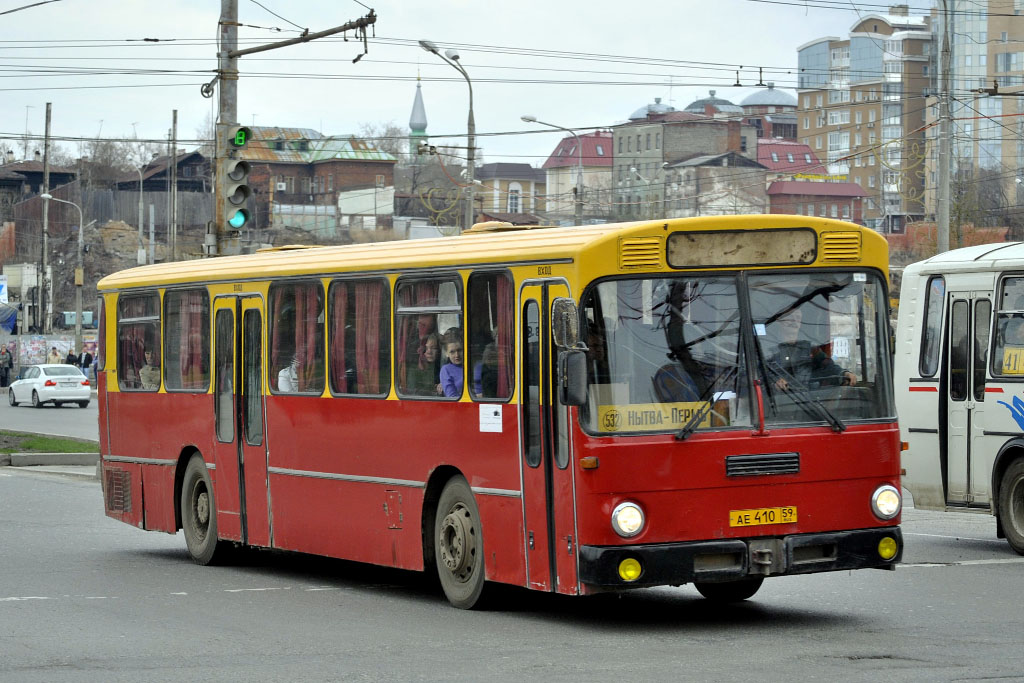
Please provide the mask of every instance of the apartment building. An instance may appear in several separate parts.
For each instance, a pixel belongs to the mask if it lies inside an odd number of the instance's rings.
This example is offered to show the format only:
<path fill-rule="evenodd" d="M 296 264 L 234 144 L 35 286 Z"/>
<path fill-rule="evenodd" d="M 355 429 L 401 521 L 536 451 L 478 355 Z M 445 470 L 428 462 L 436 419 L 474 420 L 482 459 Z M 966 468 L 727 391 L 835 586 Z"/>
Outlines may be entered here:
<path fill-rule="evenodd" d="M 928 110 L 925 99 L 934 67 L 931 62 L 934 53 L 930 17 L 911 14 L 907 5 L 895 5 L 885 14 L 868 14 L 855 21 L 847 37 L 823 37 L 798 47 L 798 139 L 826 161 L 828 178 L 837 182 L 852 182 L 864 189 L 863 223 L 884 232 L 902 233 L 907 222 L 921 218 L 925 213 L 926 156 L 925 137 Z"/>

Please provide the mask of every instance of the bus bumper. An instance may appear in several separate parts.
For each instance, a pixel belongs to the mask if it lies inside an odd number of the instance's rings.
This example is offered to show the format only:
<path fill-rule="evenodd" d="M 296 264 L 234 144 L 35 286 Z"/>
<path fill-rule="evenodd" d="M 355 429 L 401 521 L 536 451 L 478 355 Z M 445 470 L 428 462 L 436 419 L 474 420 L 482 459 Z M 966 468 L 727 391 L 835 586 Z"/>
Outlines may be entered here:
<path fill-rule="evenodd" d="M 893 569 L 902 557 L 903 546 L 901 529 L 896 526 L 889 527 L 775 537 L 625 546 L 579 546 L 579 576 L 581 583 L 608 588 L 621 588 L 735 580 L 751 576 L 790 575 L 865 568 Z M 619 565 L 630 557 L 640 563 L 641 573 L 635 580 L 628 581 L 619 576 Z M 885 538 L 896 542 L 896 554 L 887 560 L 882 557 L 879 548 Z"/>

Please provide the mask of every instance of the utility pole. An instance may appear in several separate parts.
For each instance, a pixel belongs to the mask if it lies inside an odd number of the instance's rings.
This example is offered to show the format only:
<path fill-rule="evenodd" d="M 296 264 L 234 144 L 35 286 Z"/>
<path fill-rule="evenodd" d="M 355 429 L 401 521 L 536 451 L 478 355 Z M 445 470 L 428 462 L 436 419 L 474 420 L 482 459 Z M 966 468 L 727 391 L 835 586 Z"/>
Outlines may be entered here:
<path fill-rule="evenodd" d="M 45 334 L 51 332 L 51 324 L 50 317 L 47 312 L 48 303 L 47 298 L 47 289 L 49 284 L 47 276 L 48 266 L 48 201 L 44 201 L 42 209 L 42 251 L 41 255 L 42 269 L 39 280 L 40 284 L 39 306 L 40 333 Z M 46 102 L 43 165 L 43 190 L 41 194 L 49 194 L 49 144 L 51 128 L 51 103 Z"/>
<path fill-rule="evenodd" d="M 170 191 L 170 214 L 169 219 L 171 248 L 167 260 L 172 261 L 176 260 L 177 248 L 177 227 L 176 223 L 177 211 L 177 131 L 177 110 L 174 109 L 172 119 L 172 133 L 171 137 L 172 159 L 170 167 L 171 186 Z"/>
<path fill-rule="evenodd" d="M 203 85 L 201 91 L 204 97 L 213 97 L 212 85 L 219 80 L 219 114 L 216 129 L 214 169 L 217 174 L 214 180 L 215 198 L 214 219 L 208 226 L 204 244 L 204 253 L 208 256 L 237 254 L 241 252 L 240 229 L 247 226 L 249 213 L 244 209 L 235 210 L 247 200 L 250 191 L 246 184 L 249 167 L 240 157 L 241 149 L 248 141 L 248 128 L 238 137 L 237 105 L 238 57 L 305 42 L 349 31 L 355 31 L 361 35 L 364 51 L 354 59 L 353 63 L 358 62 L 368 50 L 366 28 L 376 22 L 376 16 L 372 10 L 364 17 L 334 28 L 314 33 L 305 32 L 299 37 L 265 45 L 237 50 L 238 15 L 237 0 L 221 0 L 221 12 L 219 23 L 218 75 L 213 82 Z M 224 172 L 228 167 L 238 172 L 238 178 L 228 178 Z M 229 196 L 227 189 L 230 182 L 241 192 Z M 238 222 L 230 224 L 223 218 L 228 215 L 239 217 Z"/>
<path fill-rule="evenodd" d="M 942 63 L 941 73 L 942 83 L 939 105 L 939 139 L 938 164 L 939 168 L 937 194 L 937 252 L 942 253 L 950 249 L 949 240 L 950 200 L 951 135 L 950 126 L 950 95 L 951 61 L 950 28 L 952 14 L 948 7 L 948 0 L 942 0 L 943 12 L 943 31 L 940 58 Z"/>

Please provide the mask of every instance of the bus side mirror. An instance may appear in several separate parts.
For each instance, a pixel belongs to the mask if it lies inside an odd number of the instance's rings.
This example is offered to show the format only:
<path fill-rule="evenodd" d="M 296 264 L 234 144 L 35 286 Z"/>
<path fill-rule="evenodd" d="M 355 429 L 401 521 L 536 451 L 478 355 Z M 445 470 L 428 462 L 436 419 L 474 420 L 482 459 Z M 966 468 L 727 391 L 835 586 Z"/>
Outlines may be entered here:
<path fill-rule="evenodd" d="M 575 347 L 579 341 L 579 314 L 575 302 L 570 298 L 559 297 L 552 302 L 552 335 L 555 343 L 559 348 L 566 349 Z"/>
<path fill-rule="evenodd" d="M 587 399 L 587 361 L 585 352 L 581 350 L 568 350 L 560 352 L 558 365 L 559 369 L 559 400 L 563 405 L 572 406 L 579 406 L 585 404 Z"/>

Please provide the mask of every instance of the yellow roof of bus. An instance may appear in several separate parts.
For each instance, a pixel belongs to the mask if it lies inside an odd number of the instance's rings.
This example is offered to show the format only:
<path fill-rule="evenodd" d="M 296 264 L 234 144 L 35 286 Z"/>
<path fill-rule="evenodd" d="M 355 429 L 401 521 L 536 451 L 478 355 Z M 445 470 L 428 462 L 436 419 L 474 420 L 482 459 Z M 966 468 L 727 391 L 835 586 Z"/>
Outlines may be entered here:
<path fill-rule="evenodd" d="M 863 230 L 853 224 L 822 218 L 774 214 L 770 215 L 697 217 L 569 227 L 495 229 L 438 238 L 302 248 L 294 245 L 243 255 L 181 261 L 131 268 L 104 277 L 98 284 L 99 290 L 110 290 L 217 281 L 347 272 L 399 270 L 423 267 L 459 267 L 490 263 L 515 263 L 575 259 L 584 251 L 623 237 L 663 237 L 678 229 L 709 230 L 751 228 L 811 227 L 820 230 Z M 881 242 L 863 250 L 865 255 L 885 247 L 885 239 L 873 231 L 864 229 L 865 242 L 877 239 Z M 603 267 L 614 269 L 614 262 Z"/>

